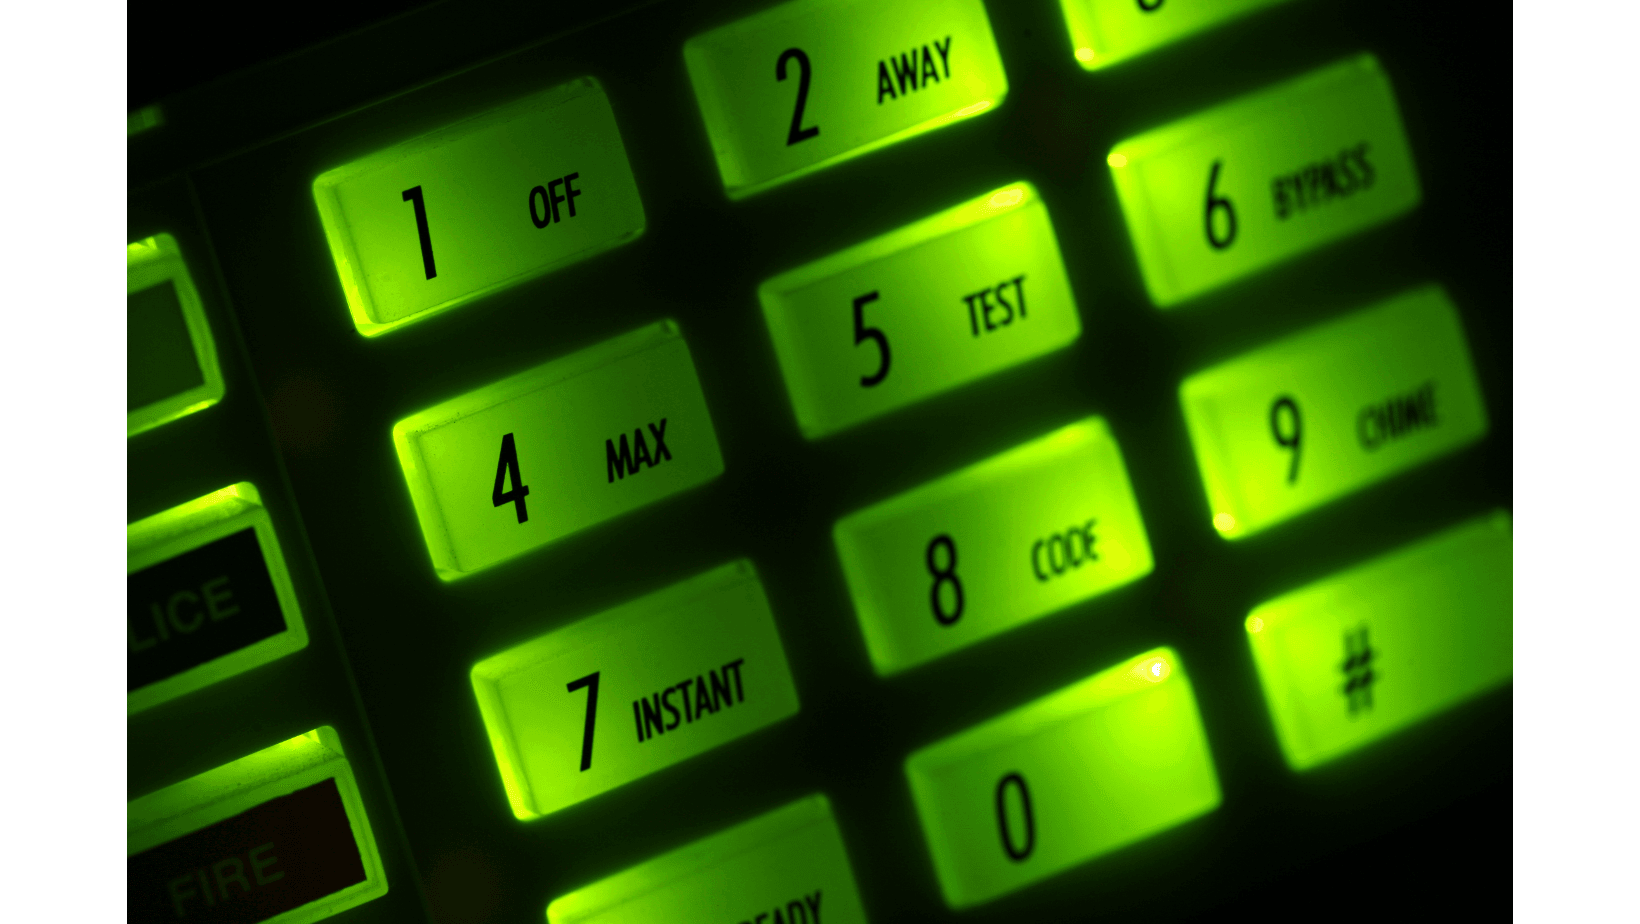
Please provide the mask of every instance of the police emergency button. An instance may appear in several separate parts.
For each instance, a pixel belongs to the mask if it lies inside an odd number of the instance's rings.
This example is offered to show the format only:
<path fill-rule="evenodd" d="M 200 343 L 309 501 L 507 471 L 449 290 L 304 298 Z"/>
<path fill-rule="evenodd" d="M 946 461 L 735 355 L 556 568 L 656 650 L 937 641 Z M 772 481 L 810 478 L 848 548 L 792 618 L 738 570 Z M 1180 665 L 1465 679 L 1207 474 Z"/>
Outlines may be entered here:
<path fill-rule="evenodd" d="M 202 924 L 300 923 L 321 920 L 387 893 L 386 879 L 353 775 L 335 731 L 327 725 L 128 803 L 128 920 L 135 922 L 198 922 Z"/>
<path fill-rule="evenodd" d="M 128 525 L 128 715 L 305 648 L 308 635 L 273 527 L 255 486 L 241 482 Z"/>

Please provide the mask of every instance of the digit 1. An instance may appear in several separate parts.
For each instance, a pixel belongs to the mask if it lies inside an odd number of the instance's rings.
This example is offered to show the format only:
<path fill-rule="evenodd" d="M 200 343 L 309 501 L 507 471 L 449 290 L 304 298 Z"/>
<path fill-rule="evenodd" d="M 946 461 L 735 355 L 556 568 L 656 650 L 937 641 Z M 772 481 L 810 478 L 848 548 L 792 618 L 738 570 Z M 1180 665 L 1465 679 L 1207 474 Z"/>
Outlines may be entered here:
<path fill-rule="evenodd" d="M 1299 467 L 1302 431 L 1301 415 L 1296 401 L 1290 396 L 1283 395 L 1277 398 L 1271 406 L 1270 415 L 1270 425 L 1273 437 L 1278 445 L 1291 450 L 1292 454 L 1287 483 L 1292 484 L 1296 483 Z M 1282 424 L 1282 410 L 1286 411 L 1291 423 L 1290 433 L 1284 431 Z"/>
<path fill-rule="evenodd" d="M 781 53 L 777 61 L 776 78 L 783 82 L 786 78 L 786 64 L 789 59 L 796 58 L 799 70 L 799 84 L 794 111 L 786 143 L 790 146 L 819 134 L 818 125 L 807 128 L 801 128 L 811 79 L 811 65 L 806 53 L 797 48 L 790 48 Z"/>
<path fill-rule="evenodd" d="M 430 280 L 436 277 L 436 272 L 429 227 L 421 186 L 418 185 L 402 192 L 402 200 L 413 203 L 426 279 Z"/>
<path fill-rule="evenodd" d="M 935 579 L 930 593 L 931 607 L 936 621 L 943 626 L 949 626 L 957 622 L 963 614 L 965 604 L 963 588 L 960 579 L 956 574 L 957 556 L 954 540 L 946 533 L 932 538 L 925 551 L 925 561 L 928 571 Z M 940 587 L 948 581 L 951 586 L 955 597 L 953 611 L 948 614 L 944 610 Z M 942 547 L 946 550 L 947 564 L 942 568 L 936 562 L 936 551 Z"/>
<path fill-rule="evenodd" d="M 583 738 L 580 762 L 580 772 L 590 769 L 594 734 L 600 672 L 594 672 L 567 684 L 567 692 L 572 693 L 584 687 L 588 690 Z"/>
<path fill-rule="evenodd" d="M 1002 843 L 1005 851 L 1011 860 L 1019 862 L 1029 857 L 1034 850 L 1035 834 L 1033 809 L 1028 788 L 1022 776 L 1016 772 L 1010 772 L 1002 777 L 995 790 L 996 809 Z M 1023 847 L 1015 847 L 1008 823 L 1007 788 L 1011 783 L 1016 787 L 1019 794 L 1025 828 Z"/>
<path fill-rule="evenodd" d="M 531 491 L 522 481 L 513 432 L 503 435 L 492 495 L 493 506 L 500 507 L 510 502 L 514 504 L 518 523 L 522 524 L 528 521 L 527 507 L 525 499 Z M 504 483 L 509 476 L 513 486 L 510 491 L 503 492 Z"/>
<path fill-rule="evenodd" d="M 1216 184 L 1223 162 L 1216 159 L 1212 165 L 1208 182 L 1205 215 L 1205 223 L 1207 239 L 1211 247 L 1216 250 L 1227 249 L 1234 241 L 1237 234 L 1237 221 L 1233 205 L 1229 199 L 1216 195 Z M 1223 238 L 1218 237 L 1215 232 L 1214 214 L 1216 209 L 1222 209 L 1225 214 L 1227 229 Z"/>

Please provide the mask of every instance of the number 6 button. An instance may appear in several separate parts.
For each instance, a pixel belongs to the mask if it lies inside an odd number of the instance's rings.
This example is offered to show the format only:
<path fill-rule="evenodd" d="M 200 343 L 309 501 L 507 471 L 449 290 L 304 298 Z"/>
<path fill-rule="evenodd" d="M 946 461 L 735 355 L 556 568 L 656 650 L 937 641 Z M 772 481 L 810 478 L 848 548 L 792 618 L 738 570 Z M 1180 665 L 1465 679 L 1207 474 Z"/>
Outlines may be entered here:
<path fill-rule="evenodd" d="M 1487 415 L 1454 307 L 1439 287 L 1428 286 L 1267 346 L 1187 378 L 1180 388 L 1180 399 L 1217 531 L 1228 539 L 1241 538 L 1478 439 L 1488 430 Z"/>
<path fill-rule="evenodd" d="M 1217 808 L 1222 797 L 1190 682 L 1173 650 L 1161 647 L 913 753 L 905 762 L 905 771 L 944 898 L 950 907 L 960 909 L 986 902 Z"/>
<path fill-rule="evenodd" d="M 796 0 L 692 38 L 685 43 L 684 56 L 728 196 L 734 200 L 999 105 L 1008 92 L 1007 80 L 981 0 Z"/>
<path fill-rule="evenodd" d="M 873 665 L 881 676 L 900 672 L 1143 577 L 1154 566 L 1147 538 L 1116 441 L 1103 419 L 1093 416 L 841 519 L 834 529 L 835 541 Z"/>
<path fill-rule="evenodd" d="M 488 293 L 635 239 L 646 229 L 644 213 L 608 98 L 596 80 L 585 77 L 394 146 L 318 176 L 312 190 L 352 318 L 359 332 L 372 337 L 456 306 Z"/>
<path fill-rule="evenodd" d="M 534 639 L 474 665 L 470 676 L 511 808 L 520 820 L 546 815 L 712 749 L 798 712 L 798 698 L 766 598 L 751 563 L 742 559 Z"/>
<path fill-rule="evenodd" d="M 689 352 L 674 323 L 663 321 L 558 359 L 417 413 L 394 424 L 393 439 L 435 570 L 443 580 L 455 580 L 595 524 L 708 481 L 723 473 L 723 461 Z"/>
<path fill-rule="evenodd" d="M 1364 54 L 1124 141 L 1114 146 L 1107 159 L 1150 297 L 1159 307 L 1168 307 L 1296 255 L 1411 210 L 1421 199 L 1416 171 L 1388 79 L 1373 56 Z"/>

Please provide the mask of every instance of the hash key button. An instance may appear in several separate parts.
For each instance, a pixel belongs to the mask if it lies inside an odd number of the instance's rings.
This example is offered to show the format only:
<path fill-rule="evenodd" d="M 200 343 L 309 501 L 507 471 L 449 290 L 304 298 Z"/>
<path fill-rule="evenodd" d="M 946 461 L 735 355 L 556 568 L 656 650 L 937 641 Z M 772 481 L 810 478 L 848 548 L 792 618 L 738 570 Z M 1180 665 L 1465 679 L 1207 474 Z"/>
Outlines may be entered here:
<path fill-rule="evenodd" d="M 673 321 L 662 321 L 560 358 L 409 416 L 393 426 L 393 440 L 436 571 L 443 580 L 454 580 L 717 477 L 725 468 L 688 348 Z"/>
<path fill-rule="evenodd" d="M 384 895 L 389 887 L 354 776 L 334 730 L 326 725 L 128 803 L 127 867 L 128 921 L 144 924 L 185 921 L 201 924 L 305 924 L 321 920 Z"/>
<path fill-rule="evenodd" d="M 128 525 L 128 713 L 135 713 L 296 651 L 307 645 L 307 632 L 272 524 L 254 485 L 242 482 Z"/>

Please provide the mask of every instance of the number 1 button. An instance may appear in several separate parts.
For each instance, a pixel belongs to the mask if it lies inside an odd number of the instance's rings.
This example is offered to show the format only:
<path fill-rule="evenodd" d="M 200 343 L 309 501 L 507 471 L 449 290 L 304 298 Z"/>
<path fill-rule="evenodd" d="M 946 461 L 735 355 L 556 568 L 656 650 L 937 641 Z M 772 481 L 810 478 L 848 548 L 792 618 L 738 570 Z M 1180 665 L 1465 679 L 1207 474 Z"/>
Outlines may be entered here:
<path fill-rule="evenodd" d="M 751 563 L 743 559 L 544 635 L 476 664 L 471 679 L 511 807 L 519 820 L 544 816 L 702 753 L 797 713 L 797 694 L 764 592 Z"/>
<path fill-rule="evenodd" d="M 1008 92 L 1007 80 L 983 4 L 977 0 L 795 0 L 687 40 L 683 54 L 728 196 L 736 200 L 843 160 L 999 106 Z"/>
<path fill-rule="evenodd" d="M 904 767 L 946 904 L 957 910 L 986 902 L 1217 808 L 1221 798 L 1216 773 L 1190 683 L 1175 652 L 1160 647 L 911 754 Z"/>
<path fill-rule="evenodd" d="M 673 322 L 663 321 L 558 359 L 448 401 L 399 421 L 393 428 L 394 443 L 436 572 L 445 580 L 455 580 L 598 523 L 708 481 L 723 473 L 722 457 L 687 347 Z"/>
<path fill-rule="evenodd" d="M 645 216 L 609 101 L 597 80 L 585 77 L 404 142 L 324 173 L 313 182 L 313 192 L 351 316 L 360 333 L 371 337 L 452 308 L 491 292 L 635 239 L 645 230 Z"/>

